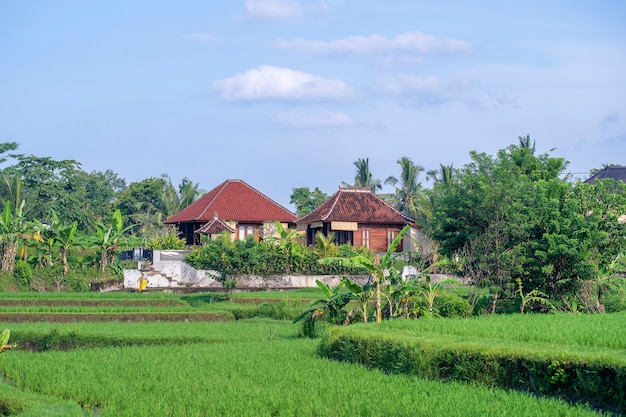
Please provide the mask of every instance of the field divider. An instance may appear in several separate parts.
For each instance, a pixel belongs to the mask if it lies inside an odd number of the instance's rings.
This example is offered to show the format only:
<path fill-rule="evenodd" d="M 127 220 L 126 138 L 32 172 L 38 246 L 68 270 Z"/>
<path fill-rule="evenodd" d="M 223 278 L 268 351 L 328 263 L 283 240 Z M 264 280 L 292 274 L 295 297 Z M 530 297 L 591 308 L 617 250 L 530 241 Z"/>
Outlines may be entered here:
<path fill-rule="evenodd" d="M 382 332 L 371 326 L 331 327 L 323 337 L 318 349 L 320 355 L 329 358 L 358 364 L 392 373 L 414 375 L 433 380 L 455 380 L 561 398 L 572 403 L 586 403 L 596 409 L 626 414 L 626 354 L 623 350 L 592 348 L 573 346 L 558 346 L 537 342 L 528 343 L 501 339 L 474 339 L 468 336 L 446 335 L 430 333 Z"/>
<path fill-rule="evenodd" d="M 16 323 L 27 322 L 44 322 L 58 323 L 81 322 L 104 322 L 109 321 L 132 322 L 165 321 L 227 321 L 234 320 L 234 316 L 230 313 L 220 312 L 124 312 L 91 313 L 18 313 L 0 313 L 0 322 Z"/>

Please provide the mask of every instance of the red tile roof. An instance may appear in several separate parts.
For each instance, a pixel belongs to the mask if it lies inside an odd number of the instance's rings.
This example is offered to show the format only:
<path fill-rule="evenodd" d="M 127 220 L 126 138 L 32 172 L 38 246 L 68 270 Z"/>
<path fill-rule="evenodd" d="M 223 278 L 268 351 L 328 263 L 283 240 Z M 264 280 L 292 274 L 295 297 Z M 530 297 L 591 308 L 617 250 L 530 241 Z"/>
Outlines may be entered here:
<path fill-rule="evenodd" d="M 199 229 L 193 233 L 210 234 L 220 234 L 225 231 L 233 233 L 237 231 L 236 230 L 221 220 L 215 217 L 205 224 Z"/>
<path fill-rule="evenodd" d="M 243 181 L 239 180 L 226 180 L 215 188 L 178 213 L 166 220 L 166 223 L 207 222 L 217 216 L 225 221 L 231 221 L 254 223 L 262 223 L 266 221 L 279 221 L 289 223 L 294 221 L 296 217 L 292 212 L 278 204 Z"/>
<path fill-rule="evenodd" d="M 415 221 L 401 213 L 368 189 L 356 188 L 341 188 L 336 193 L 310 213 L 297 220 L 296 223 L 307 223 L 319 221 L 329 222 L 330 221 L 341 221 L 363 223 L 408 224 L 414 223 Z"/>

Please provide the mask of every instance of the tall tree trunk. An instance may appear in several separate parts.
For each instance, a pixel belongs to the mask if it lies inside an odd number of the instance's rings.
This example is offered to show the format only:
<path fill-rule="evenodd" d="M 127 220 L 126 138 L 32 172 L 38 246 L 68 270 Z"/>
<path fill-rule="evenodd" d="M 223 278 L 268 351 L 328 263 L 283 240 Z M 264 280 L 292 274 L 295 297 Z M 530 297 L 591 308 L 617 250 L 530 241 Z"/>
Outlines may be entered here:
<path fill-rule="evenodd" d="M 14 242 L 8 241 L 3 246 L 2 260 L 1 271 L 4 272 L 14 272 L 15 259 L 17 251 L 18 242 Z"/>
<path fill-rule="evenodd" d="M 63 249 L 61 251 L 61 259 L 63 267 L 63 275 L 67 275 L 69 271 L 69 269 L 67 259 L 67 250 Z"/>
<path fill-rule="evenodd" d="M 494 296 L 492 303 L 491 310 L 491 314 L 495 314 L 496 310 L 496 307 L 498 299 L 498 291 L 495 291 Z"/>
<path fill-rule="evenodd" d="M 100 271 L 103 272 L 104 272 L 107 265 L 107 254 L 106 249 L 104 249 L 101 254 L 100 261 Z"/>
<path fill-rule="evenodd" d="M 377 280 L 376 291 L 376 319 L 377 323 L 383 322 L 382 321 L 381 302 L 380 281 L 381 280 Z"/>

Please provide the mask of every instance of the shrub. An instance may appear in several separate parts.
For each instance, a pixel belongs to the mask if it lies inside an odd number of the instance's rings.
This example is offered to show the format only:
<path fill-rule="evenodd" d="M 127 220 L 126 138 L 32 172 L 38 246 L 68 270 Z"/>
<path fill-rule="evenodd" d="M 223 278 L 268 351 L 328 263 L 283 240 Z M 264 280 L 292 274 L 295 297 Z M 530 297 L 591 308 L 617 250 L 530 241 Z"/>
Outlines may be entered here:
<path fill-rule="evenodd" d="M 16 261 L 13 275 L 17 282 L 23 285 L 29 286 L 33 277 L 33 271 L 30 265 L 26 261 L 22 260 Z"/>
<path fill-rule="evenodd" d="M 317 262 L 318 258 L 313 249 L 291 241 L 283 242 L 258 242 L 253 239 L 230 241 L 229 236 L 220 236 L 217 240 L 206 241 L 204 246 L 195 249 L 185 258 L 188 264 L 197 269 L 214 270 L 226 275 L 273 275 L 289 273 L 294 274 L 319 275 L 357 275 L 363 272 L 354 268 L 347 268 L 337 264 L 323 265 Z M 368 253 L 366 249 L 357 249 L 347 245 L 341 245 L 338 249 L 338 253 L 350 253 L 354 256 L 355 250 L 361 254 Z"/>
<path fill-rule="evenodd" d="M 442 317 L 466 317 L 472 312 L 472 308 L 469 302 L 465 299 L 457 295 L 448 293 L 437 295 L 434 300 L 434 307 Z"/>
<path fill-rule="evenodd" d="M 182 250 L 186 248 L 186 240 L 177 236 L 173 234 L 168 234 L 163 236 L 157 236 L 149 240 L 147 244 L 148 248 L 155 250 Z"/>
<path fill-rule="evenodd" d="M 622 311 L 626 311 L 626 296 L 622 294 L 615 293 L 611 293 L 603 297 L 602 301 L 604 306 L 607 313 L 613 313 Z"/>

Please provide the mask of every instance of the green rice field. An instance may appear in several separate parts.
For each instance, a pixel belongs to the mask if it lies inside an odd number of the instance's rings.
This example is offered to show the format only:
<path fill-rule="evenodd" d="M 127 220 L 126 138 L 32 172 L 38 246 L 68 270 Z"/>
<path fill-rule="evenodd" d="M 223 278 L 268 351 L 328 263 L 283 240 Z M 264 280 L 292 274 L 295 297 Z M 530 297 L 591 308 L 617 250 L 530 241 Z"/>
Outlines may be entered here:
<path fill-rule="evenodd" d="M 28 416 L 295 416 L 601 416 L 584 405 L 571 405 L 559 400 L 469 383 L 432 381 L 409 375 L 391 374 L 357 365 L 322 358 L 318 353 L 319 339 L 298 338 L 299 326 L 288 320 L 252 319 L 223 322 L 144 322 L 16 323 L 2 322 L 0 328 L 11 328 L 11 339 L 18 347 L 0 354 L 0 415 Z M 497 336 L 515 342 L 516 338 L 541 338 L 530 331 L 523 337 L 522 327 L 545 325 L 556 339 L 554 350 L 560 349 L 559 338 L 564 338 L 576 317 L 592 320 L 599 316 L 540 316 L 532 323 L 522 316 L 502 316 L 467 320 L 422 320 L 396 323 L 405 331 L 474 336 L 478 339 L 496 337 L 487 329 L 498 325 L 498 318 L 504 321 Z M 67 350 L 27 351 L 26 338 L 36 336 L 45 338 L 51 335 L 72 337 L 78 344 Z M 580 325 L 581 330 L 572 331 L 577 344 L 601 348 L 603 340 L 593 344 L 593 326 Z M 378 329 L 384 331 L 399 331 L 395 323 L 383 323 Z M 623 346 L 618 335 L 606 339 L 612 346 Z M 99 347 L 90 347 L 92 342 L 101 337 L 105 343 Z M 133 294 L 121 298 L 141 297 L 145 294 Z M 550 317 L 562 324 L 550 324 Z"/>

